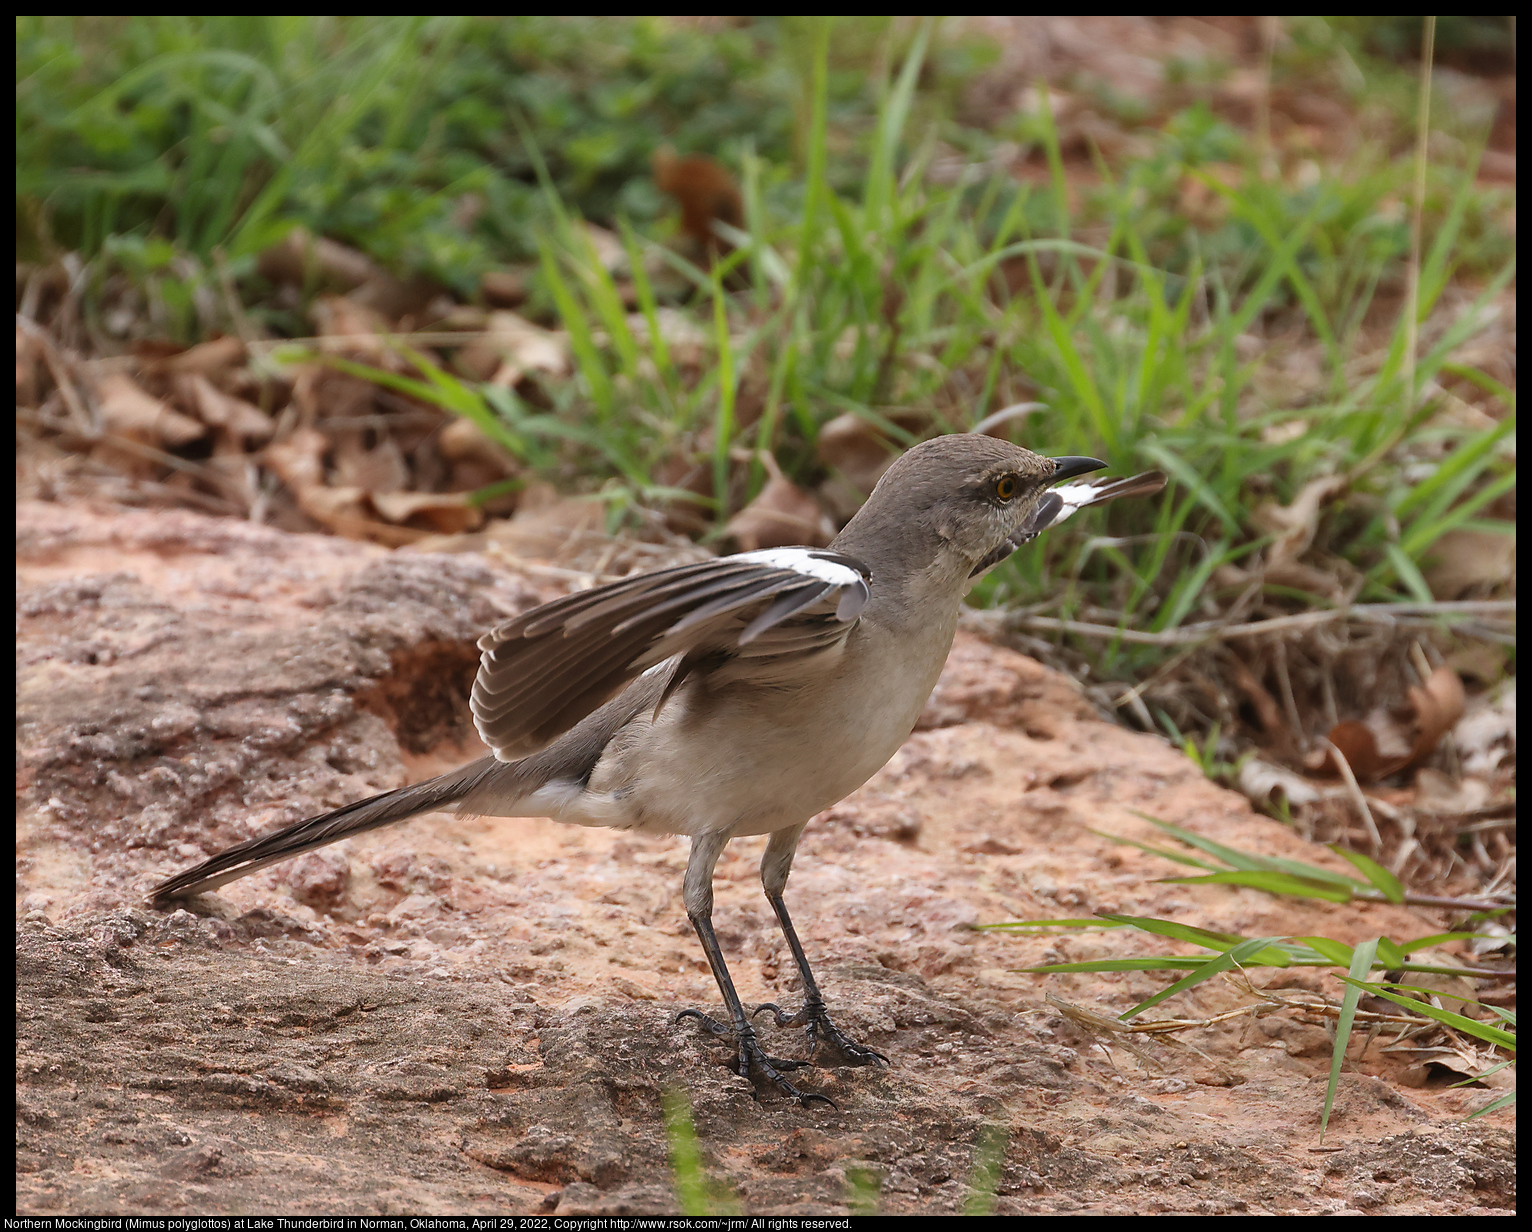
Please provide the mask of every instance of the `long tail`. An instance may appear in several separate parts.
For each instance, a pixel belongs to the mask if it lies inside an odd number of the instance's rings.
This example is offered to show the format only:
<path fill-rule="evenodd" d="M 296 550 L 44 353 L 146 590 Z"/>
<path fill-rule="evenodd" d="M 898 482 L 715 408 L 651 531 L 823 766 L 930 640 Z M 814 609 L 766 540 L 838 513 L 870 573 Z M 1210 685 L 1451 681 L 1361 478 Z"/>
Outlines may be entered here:
<path fill-rule="evenodd" d="M 464 798 L 490 773 L 505 766 L 490 755 L 452 772 L 418 784 L 388 791 L 298 823 L 271 834 L 237 844 L 155 887 L 150 896 L 158 904 L 215 888 L 267 866 L 363 832 L 441 808 Z"/>

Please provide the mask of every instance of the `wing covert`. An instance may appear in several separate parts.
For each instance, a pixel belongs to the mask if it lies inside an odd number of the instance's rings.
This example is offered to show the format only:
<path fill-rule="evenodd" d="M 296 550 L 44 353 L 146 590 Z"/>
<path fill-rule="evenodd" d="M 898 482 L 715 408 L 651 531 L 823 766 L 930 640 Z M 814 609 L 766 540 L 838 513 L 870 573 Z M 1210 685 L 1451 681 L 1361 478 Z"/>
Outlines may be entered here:
<path fill-rule="evenodd" d="M 501 761 L 517 760 L 547 745 L 646 671 L 675 659 L 660 705 L 701 661 L 740 659 L 728 676 L 755 673 L 777 679 L 796 662 L 844 642 L 870 596 L 870 570 L 852 557 L 821 549 L 789 548 L 747 553 L 643 574 L 563 597 L 505 622 L 480 638 L 481 662 L 470 705 L 479 733 Z"/>

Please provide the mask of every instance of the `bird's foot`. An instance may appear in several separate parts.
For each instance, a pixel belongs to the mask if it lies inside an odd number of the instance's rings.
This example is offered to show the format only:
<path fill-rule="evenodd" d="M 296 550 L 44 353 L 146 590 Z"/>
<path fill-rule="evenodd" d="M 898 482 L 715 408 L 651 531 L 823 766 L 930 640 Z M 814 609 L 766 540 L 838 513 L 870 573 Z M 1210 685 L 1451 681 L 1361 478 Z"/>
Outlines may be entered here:
<path fill-rule="evenodd" d="M 789 1015 L 774 1003 L 766 1003 L 756 1007 L 752 1017 L 766 1010 L 771 1010 L 777 1027 L 805 1026 L 809 1040 L 811 1063 L 832 1066 L 890 1065 L 888 1058 L 879 1052 L 850 1039 L 832 1022 L 822 1002 L 808 1002 L 795 1014 Z"/>
<path fill-rule="evenodd" d="M 711 1034 L 718 1037 L 735 1039 L 739 1052 L 731 1068 L 752 1082 L 758 1100 L 762 1090 L 774 1089 L 777 1093 L 797 1100 L 801 1106 L 806 1108 L 819 1101 L 839 1110 L 834 1101 L 820 1094 L 802 1091 L 784 1076 L 782 1072 L 808 1067 L 811 1062 L 770 1057 L 762 1049 L 753 1030 L 747 1026 L 739 1031 L 694 1009 L 679 1011 L 677 1019 L 694 1018 Z"/>

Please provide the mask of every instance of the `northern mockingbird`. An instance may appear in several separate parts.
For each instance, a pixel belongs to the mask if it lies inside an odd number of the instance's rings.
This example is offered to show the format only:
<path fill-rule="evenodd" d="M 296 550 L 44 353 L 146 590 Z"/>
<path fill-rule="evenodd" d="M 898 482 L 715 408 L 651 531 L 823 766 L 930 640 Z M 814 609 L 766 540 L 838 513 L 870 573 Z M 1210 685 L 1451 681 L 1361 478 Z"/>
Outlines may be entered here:
<path fill-rule="evenodd" d="M 767 1057 L 737 994 L 711 923 L 713 870 L 725 844 L 735 836 L 770 835 L 760 869 L 763 887 L 802 977 L 804 1004 L 795 1015 L 769 1004 L 778 1026 L 806 1026 L 812 1056 L 847 1065 L 887 1064 L 886 1056 L 843 1035 L 829 1016 L 782 898 L 796 846 L 809 820 L 865 783 L 910 735 L 952 647 L 962 597 L 978 577 L 1074 510 L 1120 496 L 1157 492 L 1166 480 L 1158 471 L 1120 480 L 1078 480 L 1106 464 L 1089 457 L 1046 458 L 988 435 L 958 434 L 925 441 L 895 460 L 862 508 L 827 549 L 795 547 L 756 551 L 650 572 L 566 596 L 504 622 L 480 640 L 481 663 L 471 697 L 472 719 L 492 753 L 446 775 L 378 795 L 232 847 L 155 888 L 156 901 L 187 897 L 337 840 L 426 812 L 533 818 L 691 837 L 682 898 L 726 1005 L 728 1024 L 686 1009 L 712 1033 L 736 1039 L 738 1072 L 805 1105 L 828 1098 L 798 1089 L 783 1073 L 814 1063 Z"/>

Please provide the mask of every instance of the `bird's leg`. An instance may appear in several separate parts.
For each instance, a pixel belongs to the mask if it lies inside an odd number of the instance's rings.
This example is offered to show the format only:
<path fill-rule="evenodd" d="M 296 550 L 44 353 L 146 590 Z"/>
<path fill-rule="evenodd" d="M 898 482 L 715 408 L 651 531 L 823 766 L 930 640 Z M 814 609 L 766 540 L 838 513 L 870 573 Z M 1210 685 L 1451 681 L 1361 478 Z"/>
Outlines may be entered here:
<path fill-rule="evenodd" d="M 778 1026 L 806 1026 L 812 1061 L 823 1051 L 828 1063 L 850 1066 L 889 1064 L 886 1056 L 847 1037 L 831 1020 L 801 944 L 786 909 L 783 894 L 797 842 L 804 827 L 800 825 L 793 829 L 773 832 L 761 866 L 763 886 L 797 965 L 804 988 L 805 1003 L 796 1014 L 789 1015 L 773 1002 L 757 1006 L 753 1016 L 770 1009 Z"/>
<path fill-rule="evenodd" d="M 758 1091 L 767 1083 L 782 1094 L 798 1100 L 803 1108 L 820 1101 L 834 1107 L 834 1102 L 825 1096 L 800 1090 L 780 1071 L 801 1068 L 809 1063 L 777 1059 L 766 1055 L 744 1010 L 727 968 L 711 922 L 713 868 L 729 836 L 725 834 L 694 837 L 683 890 L 688 916 L 698 936 L 733 1023 L 732 1028 L 694 1009 L 681 1010 L 677 1018 L 695 1018 L 712 1034 L 726 1037 L 732 1035 L 738 1047 L 737 1072 L 751 1081 Z"/>

